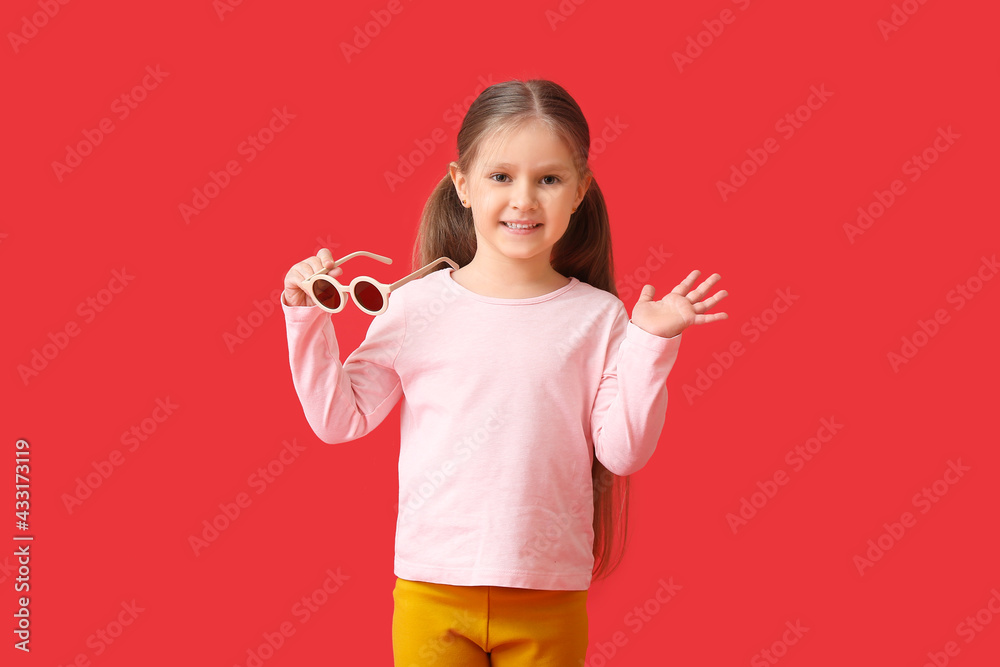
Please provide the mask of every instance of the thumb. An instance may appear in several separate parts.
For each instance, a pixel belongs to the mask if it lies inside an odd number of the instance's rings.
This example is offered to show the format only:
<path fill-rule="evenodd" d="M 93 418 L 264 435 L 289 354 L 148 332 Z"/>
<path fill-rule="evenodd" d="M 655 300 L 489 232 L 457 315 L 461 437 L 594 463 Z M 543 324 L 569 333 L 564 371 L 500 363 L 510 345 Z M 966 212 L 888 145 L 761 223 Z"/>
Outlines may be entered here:
<path fill-rule="evenodd" d="M 646 283 L 643 287 L 639 296 L 637 303 L 652 301 L 655 293 L 655 286 Z"/>

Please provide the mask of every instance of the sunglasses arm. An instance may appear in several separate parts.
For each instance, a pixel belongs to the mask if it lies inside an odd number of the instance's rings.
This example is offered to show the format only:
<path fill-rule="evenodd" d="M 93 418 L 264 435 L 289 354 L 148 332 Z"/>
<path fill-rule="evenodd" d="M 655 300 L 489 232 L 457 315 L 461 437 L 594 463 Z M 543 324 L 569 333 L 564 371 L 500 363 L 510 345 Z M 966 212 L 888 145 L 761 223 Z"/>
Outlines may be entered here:
<path fill-rule="evenodd" d="M 397 281 L 389 286 L 390 292 L 409 281 L 419 278 L 428 273 L 442 261 L 447 263 L 456 271 L 459 267 L 454 261 L 446 257 L 441 257 L 434 260 L 424 267 Z"/>
<path fill-rule="evenodd" d="M 365 256 L 376 260 L 386 264 L 390 264 L 393 262 L 390 258 L 365 251 L 355 251 L 335 261 L 334 268 L 338 267 L 342 264 L 351 259 L 358 256 Z M 320 275 L 327 274 L 330 269 L 324 268 L 312 275 Z"/>

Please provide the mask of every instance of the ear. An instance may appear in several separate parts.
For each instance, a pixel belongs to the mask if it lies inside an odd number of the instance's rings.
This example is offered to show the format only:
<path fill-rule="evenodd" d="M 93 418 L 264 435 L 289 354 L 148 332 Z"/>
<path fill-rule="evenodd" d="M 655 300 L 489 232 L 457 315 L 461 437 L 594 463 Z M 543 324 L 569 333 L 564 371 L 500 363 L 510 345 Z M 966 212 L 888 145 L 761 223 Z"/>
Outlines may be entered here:
<path fill-rule="evenodd" d="M 577 207 L 581 204 L 592 181 L 592 174 L 588 173 L 584 179 L 580 183 L 577 190 L 577 200 L 574 206 Z"/>
<path fill-rule="evenodd" d="M 464 175 L 459 171 L 457 162 L 449 162 L 449 174 L 455 186 L 459 199 L 464 199 L 468 197 L 463 193 L 466 187 L 466 180 Z"/>

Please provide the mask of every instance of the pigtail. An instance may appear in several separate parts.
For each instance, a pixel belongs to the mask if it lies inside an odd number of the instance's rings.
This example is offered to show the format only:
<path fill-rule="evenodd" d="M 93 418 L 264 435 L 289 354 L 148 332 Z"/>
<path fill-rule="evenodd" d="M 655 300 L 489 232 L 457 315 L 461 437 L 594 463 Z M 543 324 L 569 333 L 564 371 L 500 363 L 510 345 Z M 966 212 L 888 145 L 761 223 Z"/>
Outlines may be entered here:
<path fill-rule="evenodd" d="M 446 173 L 433 190 L 424 207 L 413 250 L 412 264 L 415 271 L 438 257 L 446 256 L 454 260 L 460 267 L 468 264 L 474 257 L 477 245 L 471 208 L 464 207 L 456 191 L 449 175 Z M 439 268 L 446 268 L 443 262 Z"/>
<path fill-rule="evenodd" d="M 571 217 L 567 231 L 553 247 L 551 260 L 553 268 L 562 275 L 575 277 L 597 288 L 618 296 L 614 281 L 614 271 L 609 220 L 604 198 L 596 178 L 592 178 L 590 185 L 575 213 Z"/>

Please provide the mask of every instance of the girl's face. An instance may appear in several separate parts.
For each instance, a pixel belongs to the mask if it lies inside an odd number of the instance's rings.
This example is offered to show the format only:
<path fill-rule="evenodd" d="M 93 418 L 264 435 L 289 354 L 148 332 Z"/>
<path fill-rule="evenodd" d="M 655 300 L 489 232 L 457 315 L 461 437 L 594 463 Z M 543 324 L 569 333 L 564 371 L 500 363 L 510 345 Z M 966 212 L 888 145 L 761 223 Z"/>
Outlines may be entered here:
<path fill-rule="evenodd" d="M 471 205 L 477 238 L 477 255 L 489 254 L 502 258 L 549 263 L 551 248 L 563 235 L 568 227 L 573 209 L 581 203 L 591 178 L 581 182 L 575 169 L 571 152 L 561 138 L 544 125 L 536 121 L 531 121 L 513 134 L 500 146 L 486 145 L 470 174 L 459 172 L 453 162 L 450 171 L 460 197 Z M 528 229 L 514 229 L 516 223 L 532 226 Z"/>

